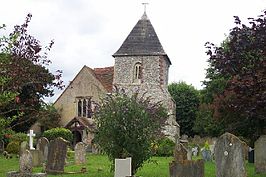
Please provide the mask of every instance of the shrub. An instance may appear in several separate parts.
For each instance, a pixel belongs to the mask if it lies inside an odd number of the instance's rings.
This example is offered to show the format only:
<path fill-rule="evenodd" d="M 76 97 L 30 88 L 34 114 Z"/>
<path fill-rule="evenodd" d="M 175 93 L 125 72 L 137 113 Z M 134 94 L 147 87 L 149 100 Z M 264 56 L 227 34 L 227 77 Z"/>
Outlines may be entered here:
<path fill-rule="evenodd" d="M 4 129 L 6 130 L 2 130 L 0 133 L 0 140 L 3 140 L 5 145 L 6 145 L 11 141 L 11 137 L 16 133 L 12 130 L 10 129 Z"/>
<path fill-rule="evenodd" d="M 54 129 L 46 130 L 43 134 L 43 136 L 47 138 L 49 140 L 53 140 L 59 137 L 61 137 L 66 140 L 71 141 L 73 140 L 73 136 L 72 132 L 68 129 L 64 128 L 52 128 Z"/>
<path fill-rule="evenodd" d="M 23 133 L 17 133 L 13 135 L 12 135 L 10 139 L 12 140 L 10 141 L 15 141 L 20 143 L 24 141 L 28 141 L 28 137 L 27 134 Z"/>
<path fill-rule="evenodd" d="M 175 143 L 171 140 L 167 138 L 162 138 L 160 139 L 159 139 L 157 143 L 159 145 L 157 145 L 158 147 L 156 151 L 156 154 L 154 155 L 161 156 L 172 156 L 173 154 L 174 146 L 175 148 Z"/>
<path fill-rule="evenodd" d="M 11 141 L 7 146 L 6 150 L 8 153 L 17 154 L 19 153 L 20 147 L 20 143 L 17 141 Z"/>

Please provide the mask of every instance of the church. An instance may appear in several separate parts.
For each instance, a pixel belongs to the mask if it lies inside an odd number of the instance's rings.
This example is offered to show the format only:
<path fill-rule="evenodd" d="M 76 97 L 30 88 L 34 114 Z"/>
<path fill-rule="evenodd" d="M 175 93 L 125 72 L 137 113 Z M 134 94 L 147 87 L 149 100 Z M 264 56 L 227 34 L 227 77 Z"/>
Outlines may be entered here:
<path fill-rule="evenodd" d="M 169 69 L 171 62 L 168 56 L 165 52 L 151 23 L 145 11 L 141 18 L 133 28 L 119 49 L 113 54 L 114 62 L 114 66 L 102 68 L 91 68 L 85 65 L 79 72 L 55 102 L 54 105 L 60 111 L 61 117 L 61 125 L 71 130 L 74 135 L 74 144 L 81 141 L 91 144 L 94 138 L 95 126 L 93 118 L 93 114 L 99 108 L 100 99 L 109 93 L 111 93 L 114 88 L 122 89 L 129 94 L 136 92 L 152 98 L 156 102 L 161 101 L 163 105 L 167 108 L 169 117 L 167 118 L 166 125 L 163 130 L 164 135 L 173 140 L 176 135 L 179 135 L 179 126 L 176 121 L 175 108 L 175 103 L 167 90 Z"/>

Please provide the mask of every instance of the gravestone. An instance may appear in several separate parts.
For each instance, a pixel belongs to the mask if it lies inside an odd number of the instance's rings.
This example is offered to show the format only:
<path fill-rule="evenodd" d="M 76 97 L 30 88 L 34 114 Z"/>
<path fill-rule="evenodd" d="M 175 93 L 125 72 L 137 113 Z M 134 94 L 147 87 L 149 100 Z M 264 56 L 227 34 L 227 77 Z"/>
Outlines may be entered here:
<path fill-rule="evenodd" d="M 47 162 L 46 167 L 46 172 L 49 173 L 63 173 L 64 171 L 65 160 L 66 158 L 68 141 L 67 141 L 60 137 L 61 138 L 57 138 L 49 143 L 48 154 Z"/>
<path fill-rule="evenodd" d="M 20 145 L 20 156 L 27 150 L 29 150 L 29 145 L 27 141 L 23 141 Z"/>
<path fill-rule="evenodd" d="M 187 151 L 183 144 L 180 143 L 178 146 L 177 144 L 174 150 L 174 160 L 180 162 L 184 162 L 182 161 L 187 160 Z"/>
<path fill-rule="evenodd" d="M 255 152 L 255 172 L 258 173 L 266 173 L 266 135 L 262 135 L 255 143 L 255 148 L 254 146 Z"/>
<path fill-rule="evenodd" d="M 32 130 L 29 131 L 31 132 L 26 135 L 29 136 L 29 142 L 30 150 L 36 149 L 33 147 L 33 137 L 36 135 L 32 132 L 34 131 Z"/>
<path fill-rule="evenodd" d="M 199 152 L 199 148 L 196 146 L 192 148 L 192 155 L 194 156 L 198 156 Z"/>
<path fill-rule="evenodd" d="M 215 155 L 216 167 L 216 177 L 247 177 L 245 166 L 244 150 L 243 145 L 240 139 L 232 134 L 228 133 L 225 133 L 219 137 L 216 143 L 214 151 Z"/>
<path fill-rule="evenodd" d="M 114 177 L 124 177 L 131 176 L 131 157 L 124 159 L 115 159 L 115 173 Z"/>
<path fill-rule="evenodd" d="M 211 161 L 212 159 L 211 150 L 210 150 L 203 148 L 202 152 L 202 156 L 204 161 Z"/>
<path fill-rule="evenodd" d="M 36 149 L 39 150 L 43 158 L 42 161 L 45 162 L 47 161 L 48 152 L 48 148 L 49 142 L 47 138 L 46 137 L 43 137 L 39 138 L 37 142 Z"/>
<path fill-rule="evenodd" d="M 192 160 L 192 150 L 189 148 L 188 147 L 187 154 L 187 160 Z"/>
<path fill-rule="evenodd" d="M 43 156 L 40 150 L 34 149 L 33 150 L 29 150 L 32 156 L 32 159 L 33 167 L 38 167 L 43 165 Z"/>
<path fill-rule="evenodd" d="M 201 158 L 200 160 L 192 161 L 194 160 L 186 160 L 182 163 L 177 161 L 174 161 L 169 164 L 169 169 L 170 177 L 204 177 L 204 162 Z"/>
<path fill-rule="evenodd" d="M 80 142 L 76 144 L 75 147 L 75 163 L 78 164 L 85 164 L 86 162 L 86 151 L 87 145 L 85 143 L 81 142 Z"/>
<path fill-rule="evenodd" d="M 249 148 L 248 153 L 248 163 L 254 163 L 254 154 L 255 156 L 254 152 L 254 148 L 253 150 L 250 146 Z"/>
<path fill-rule="evenodd" d="M 0 140 L 0 153 L 3 153 L 4 151 L 4 141 L 2 140 Z"/>
<path fill-rule="evenodd" d="M 31 153 L 27 150 L 25 150 L 20 157 L 19 162 L 19 168 L 20 166 L 19 171 L 21 173 L 32 173 L 32 167 L 33 169 L 32 161 L 32 157 Z"/>

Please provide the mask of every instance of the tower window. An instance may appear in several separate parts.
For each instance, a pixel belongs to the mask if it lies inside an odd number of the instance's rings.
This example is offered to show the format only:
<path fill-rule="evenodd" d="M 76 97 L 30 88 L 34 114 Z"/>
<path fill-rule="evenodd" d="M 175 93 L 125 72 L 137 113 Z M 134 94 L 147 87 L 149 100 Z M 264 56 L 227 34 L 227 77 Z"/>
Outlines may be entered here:
<path fill-rule="evenodd" d="M 140 64 L 139 62 L 135 64 L 134 69 L 133 82 L 135 83 L 139 83 L 141 78 L 141 62 Z"/>

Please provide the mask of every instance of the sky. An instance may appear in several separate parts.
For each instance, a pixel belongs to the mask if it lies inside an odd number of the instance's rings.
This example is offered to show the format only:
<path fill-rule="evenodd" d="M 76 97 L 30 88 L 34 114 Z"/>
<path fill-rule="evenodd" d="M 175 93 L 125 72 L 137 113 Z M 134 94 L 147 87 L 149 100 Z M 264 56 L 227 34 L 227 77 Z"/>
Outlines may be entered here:
<path fill-rule="evenodd" d="M 266 7 L 266 0 L 185 0 L 181 1 L 173 0 L 70 0 L 0 0 L 0 24 L 6 24 L 7 27 L 5 31 L 0 31 L 0 36 L 4 33 L 8 34 L 13 30 L 13 26 L 19 24 L 23 23 L 27 14 L 31 13 L 33 16 L 29 26 L 29 33 L 39 40 L 44 47 L 52 40 L 56 41 L 48 57 L 53 62 L 49 67 L 50 71 L 54 72 L 59 69 L 63 71 L 63 80 L 66 87 L 83 66 L 86 65 L 92 68 L 114 66 L 114 59 L 112 56 L 118 49 L 144 12 L 143 1 L 148 3 L 146 10 L 147 14 L 156 32 L 165 51 L 168 55 L 172 63 L 169 73 L 169 83 L 183 81 L 191 85 L 200 90 L 206 73 L 205 70 L 208 67 L 206 51 L 204 44 L 209 41 L 219 45 L 234 26 L 234 20 L 233 16 L 239 16 L 241 20 L 245 21 L 248 17 L 258 17 Z M 55 90 L 55 96 L 45 100 L 54 101 L 62 91 Z"/>

